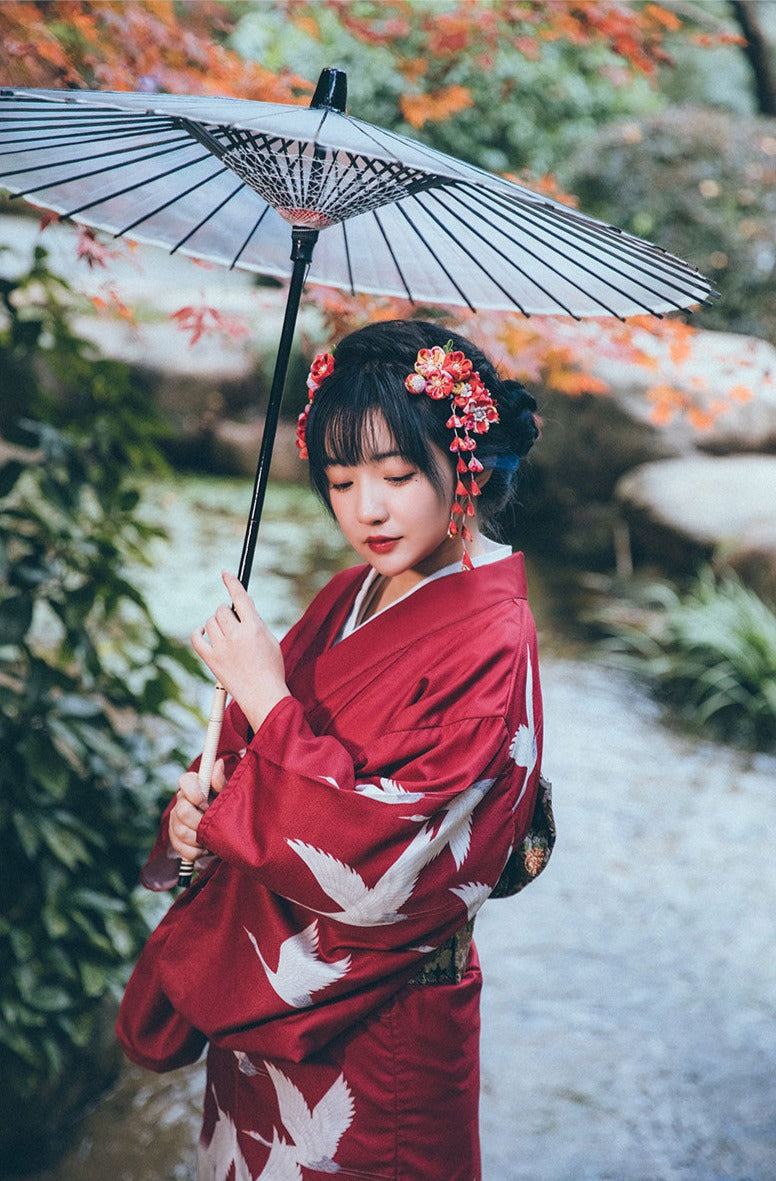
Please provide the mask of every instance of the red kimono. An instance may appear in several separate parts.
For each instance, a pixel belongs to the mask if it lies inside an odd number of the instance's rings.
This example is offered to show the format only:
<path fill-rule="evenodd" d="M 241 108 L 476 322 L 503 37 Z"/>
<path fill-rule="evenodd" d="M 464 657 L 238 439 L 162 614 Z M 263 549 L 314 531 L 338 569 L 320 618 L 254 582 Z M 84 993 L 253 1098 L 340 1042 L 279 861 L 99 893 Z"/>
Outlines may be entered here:
<path fill-rule="evenodd" d="M 528 608 L 522 555 L 428 582 L 338 643 L 337 639 L 368 568 L 353 568 L 334 577 L 282 643 L 290 697 L 278 703 L 253 738 L 236 703 L 228 708 L 220 746 L 231 778 L 200 822 L 199 839 L 216 856 L 150 937 L 128 986 L 116 1028 L 129 1058 L 160 1072 L 194 1060 L 210 1042 L 199 1177 L 220 1181 L 305 1181 L 337 1170 L 348 1177 L 421 1181 L 475 1181 L 479 1178 L 478 1105 L 479 968 L 474 948 L 459 980 L 428 984 L 422 965 L 465 926 L 495 887 L 531 824 L 541 765 L 542 718 L 534 625 Z M 173 883 L 174 868 L 164 826 L 145 873 L 145 883 L 162 889 Z"/>

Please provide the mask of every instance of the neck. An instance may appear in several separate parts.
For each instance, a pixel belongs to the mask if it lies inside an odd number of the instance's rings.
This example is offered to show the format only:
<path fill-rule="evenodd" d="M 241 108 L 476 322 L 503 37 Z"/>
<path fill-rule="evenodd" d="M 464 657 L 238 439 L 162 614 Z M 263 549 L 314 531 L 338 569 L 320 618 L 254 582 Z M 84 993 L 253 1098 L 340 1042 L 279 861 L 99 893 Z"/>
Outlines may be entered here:
<path fill-rule="evenodd" d="M 388 606 L 407 593 L 420 582 L 444 567 L 462 561 L 463 545 L 460 537 L 447 538 L 431 555 L 419 562 L 416 566 L 390 577 L 379 576 L 375 581 L 374 591 L 364 613 L 364 619 L 369 618 L 378 611 Z M 468 552 L 475 559 L 493 545 L 482 534 L 476 524 L 476 518 L 472 518 L 469 527 L 473 539 L 467 545 Z"/>

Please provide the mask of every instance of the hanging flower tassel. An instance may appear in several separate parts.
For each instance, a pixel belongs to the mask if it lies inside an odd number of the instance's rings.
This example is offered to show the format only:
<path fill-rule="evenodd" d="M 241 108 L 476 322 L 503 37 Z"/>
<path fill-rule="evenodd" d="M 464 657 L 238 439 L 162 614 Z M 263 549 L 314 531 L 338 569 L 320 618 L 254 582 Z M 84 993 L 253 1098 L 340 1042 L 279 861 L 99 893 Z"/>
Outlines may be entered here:
<path fill-rule="evenodd" d="M 457 454 L 456 469 L 457 479 L 448 532 L 449 537 L 461 536 L 463 547 L 462 565 L 464 570 L 472 570 L 473 564 L 466 546 L 474 539 L 464 520 L 475 515 L 473 499 L 481 493 L 475 477 L 484 467 L 474 455 L 477 444 L 476 437 L 487 432 L 492 424 L 500 421 L 496 405 L 468 358 L 461 351 L 453 351 L 451 340 L 444 348 L 420 349 L 413 372 L 404 380 L 407 391 L 414 395 L 423 393 L 436 400 L 450 397 L 451 414 L 445 425 L 454 432 L 449 450 Z"/>

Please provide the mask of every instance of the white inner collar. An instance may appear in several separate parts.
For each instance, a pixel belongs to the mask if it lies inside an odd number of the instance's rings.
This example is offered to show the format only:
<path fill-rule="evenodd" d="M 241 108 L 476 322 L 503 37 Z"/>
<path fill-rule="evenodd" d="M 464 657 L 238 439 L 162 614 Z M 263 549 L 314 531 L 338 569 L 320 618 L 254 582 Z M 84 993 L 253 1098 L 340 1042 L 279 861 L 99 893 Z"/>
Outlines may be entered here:
<path fill-rule="evenodd" d="M 356 597 L 350 612 L 336 642 L 345 638 L 360 628 L 366 626 L 375 618 L 408 598 L 423 586 L 440 578 L 459 573 L 463 574 L 460 561 L 458 560 L 429 575 L 417 583 L 404 594 L 360 623 L 357 622 L 363 606 L 380 574 L 373 568 L 368 573 Z M 482 537 L 483 550 L 471 559 L 475 567 L 483 566 L 511 556 L 513 552 L 508 545 L 497 543 Z"/>

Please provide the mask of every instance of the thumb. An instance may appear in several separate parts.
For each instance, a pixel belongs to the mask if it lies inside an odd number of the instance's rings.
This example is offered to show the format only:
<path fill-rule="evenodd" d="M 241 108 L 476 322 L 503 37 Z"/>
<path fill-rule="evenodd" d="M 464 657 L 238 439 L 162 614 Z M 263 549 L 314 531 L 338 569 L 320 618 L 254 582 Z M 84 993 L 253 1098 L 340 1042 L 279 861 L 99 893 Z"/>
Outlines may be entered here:
<path fill-rule="evenodd" d="M 211 786 L 212 790 L 218 793 L 226 786 L 225 762 L 223 758 L 220 758 L 215 761 L 211 778 Z"/>

